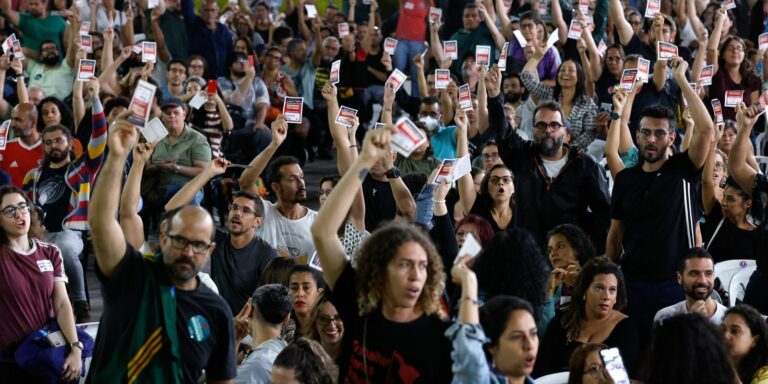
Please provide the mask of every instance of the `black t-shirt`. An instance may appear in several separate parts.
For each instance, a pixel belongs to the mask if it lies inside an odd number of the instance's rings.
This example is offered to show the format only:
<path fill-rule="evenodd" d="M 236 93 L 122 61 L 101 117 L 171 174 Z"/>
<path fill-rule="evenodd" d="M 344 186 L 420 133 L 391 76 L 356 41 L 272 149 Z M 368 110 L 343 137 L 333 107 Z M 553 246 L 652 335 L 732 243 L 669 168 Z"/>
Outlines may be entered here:
<path fill-rule="evenodd" d="M 262 239 L 257 236 L 245 247 L 241 249 L 237 249 L 231 244 L 228 232 L 217 229 L 215 239 L 216 247 L 211 257 L 211 277 L 219 290 L 220 295 L 227 303 L 233 313 L 239 313 L 242 308 L 258 286 L 261 274 L 268 262 L 275 258 L 279 257 L 277 251 Z"/>
<path fill-rule="evenodd" d="M 620 260 L 625 276 L 637 280 L 666 280 L 674 278 L 678 261 L 687 249 L 693 246 L 695 224 L 701 216 L 696 196 L 697 186 L 701 181 L 700 172 L 691 161 L 687 151 L 676 155 L 668 159 L 657 172 L 644 172 L 641 164 L 618 173 L 613 190 L 611 209 L 611 219 L 621 220 L 624 224 L 623 243 L 624 253 Z"/>
<path fill-rule="evenodd" d="M 705 216 L 705 220 L 701 225 L 702 239 L 708 251 L 713 257 L 715 263 L 728 260 L 745 259 L 756 259 L 757 252 L 757 248 L 760 242 L 760 232 L 758 228 L 751 230 L 740 229 L 728 219 L 723 217 L 722 208 L 718 202 L 716 202 L 709 214 Z"/>
<path fill-rule="evenodd" d="M 232 313 L 223 299 L 203 284 L 198 283 L 198 289 L 191 291 L 175 290 L 177 308 L 176 327 L 185 383 L 196 383 L 205 369 L 208 380 L 227 380 L 236 377 L 236 365 L 234 353 L 234 325 Z M 154 263 L 126 244 L 126 252 L 120 263 L 110 277 L 106 277 L 97 266 L 97 275 L 102 284 L 104 307 L 90 370 L 91 375 L 102 370 L 109 361 L 114 346 L 124 332 L 130 332 L 137 326 L 137 308 L 143 303 L 140 295 L 147 278 L 154 275 Z M 199 331 L 194 333 L 194 338 L 190 329 Z"/>
<path fill-rule="evenodd" d="M 69 210 L 69 203 L 71 196 L 71 189 L 66 185 L 65 176 L 68 167 L 66 166 L 55 169 L 45 166 L 37 183 L 37 203 L 43 207 L 45 214 L 44 225 L 49 232 L 57 232 L 62 230 L 62 223 Z"/>
<path fill-rule="evenodd" d="M 371 208 L 366 210 L 365 220 L 366 230 L 372 232 L 384 221 L 395 219 L 396 211 L 396 203 L 389 182 L 377 181 L 369 175 L 364 180 L 362 184 L 365 206 Z"/>
<path fill-rule="evenodd" d="M 367 66 L 382 73 L 387 74 L 387 70 L 381 62 L 384 52 L 382 47 L 377 54 L 367 54 L 365 62 Z M 376 77 L 372 73 L 368 72 L 368 85 L 384 85 L 385 82 Z"/>
<path fill-rule="evenodd" d="M 604 103 L 610 104 L 612 109 L 612 98 L 618 89 L 619 84 L 620 80 L 613 76 L 608 70 L 604 68 L 601 76 L 595 84 L 595 90 L 598 100 L 598 108 Z"/>
<path fill-rule="evenodd" d="M 443 335 L 450 324 L 443 321 L 435 315 L 423 315 L 410 323 L 398 323 L 387 320 L 378 309 L 366 316 L 358 316 L 358 308 L 356 298 L 355 270 L 348 263 L 336 282 L 331 298 L 344 323 L 345 330 L 340 358 L 340 383 L 380 383 L 384 384 L 407 383 L 450 383 L 452 375 L 451 368 L 451 342 Z"/>

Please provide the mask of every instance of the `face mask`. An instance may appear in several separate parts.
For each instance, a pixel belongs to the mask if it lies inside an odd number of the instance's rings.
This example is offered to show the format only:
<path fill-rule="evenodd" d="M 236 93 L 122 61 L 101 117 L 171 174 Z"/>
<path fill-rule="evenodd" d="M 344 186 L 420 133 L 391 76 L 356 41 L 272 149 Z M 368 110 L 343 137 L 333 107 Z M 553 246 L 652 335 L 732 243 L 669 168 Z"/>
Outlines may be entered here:
<path fill-rule="evenodd" d="M 426 130 L 430 133 L 436 132 L 439 128 L 439 121 L 436 119 L 430 116 L 424 116 L 426 117 L 422 117 L 418 120 L 421 122 L 426 125 Z"/>

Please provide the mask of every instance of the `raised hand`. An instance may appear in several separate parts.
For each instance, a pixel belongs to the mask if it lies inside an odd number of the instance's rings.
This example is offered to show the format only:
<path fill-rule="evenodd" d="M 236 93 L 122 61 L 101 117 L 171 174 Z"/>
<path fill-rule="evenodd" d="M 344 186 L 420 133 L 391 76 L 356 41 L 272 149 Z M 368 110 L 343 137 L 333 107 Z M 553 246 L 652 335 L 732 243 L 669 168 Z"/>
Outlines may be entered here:
<path fill-rule="evenodd" d="M 625 104 L 626 106 L 627 96 L 627 90 L 621 89 L 616 92 L 612 98 L 613 104 L 613 112 L 617 113 L 618 115 L 622 115 Z"/>
<path fill-rule="evenodd" d="M 484 80 L 488 97 L 492 98 L 497 96 L 501 91 L 501 87 L 502 77 L 499 68 L 495 63 Z"/>
<path fill-rule="evenodd" d="M 115 156 L 126 159 L 130 151 L 135 147 L 138 142 L 140 134 L 138 128 L 126 119 L 130 115 L 130 111 L 126 111 L 121 114 L 118 117 L 109 127 L 108 144 L 110 151 L 110 156 Z"/>
<path fill-rule="evenodd" d="M 288 124 L 281 113 L 271 124 L 272 138 L 272 142 L 278 146 L 282 144 L 287 136 Z"/>
<path fill-rule="evenodd" d="M 469 279 L 475 277 L 475 274 L 467 264 L 473 258 L 466 255 L 459 255 L 456 257 L 459 257 L 451 269 L 451 274 L 452 282 L 458 285 L 462 285 Z"/>
<path fill-rule="evenodd" d="M 135 146 L 133 150 L 133 156 L 134 162 L 138 162 L 142 164 L 149 162 L 154 150 L 154 144 L 147 142 L 143 142 L 145 143 L 140 143 Z"/>
<path fill-rule="evenodd" d="M 100 85 L 99 82 L 97 78 L 92 78 L 94 79 L 89 80 L 86 85 L 86 97 L 90 100 L 94 100 L 99 98 Z"/>
<path fill-rule="evenodd" d="M 241 310 L 234 318 L 236 334 L 236 340 L 240 340 L 250 333 L 251 329 L 250 324 L 250 320 L 252 316 L 253 311 L 253 307 L 252 300 L 249 298 L 248 300 Z"/>
<path fill-rule="evenodd" d="M 673 74 L 679 85 L 680 84 L 687 81 L 685 75 L 688 67 L 688 63 L 680 57 L 675 57 L 671 59 L 672 63 Z"/>
<path fill-rule="evenodd" d="M 321 93 L 324 99 L 328 101 L 335 100 L 337 99 L 337 88 L 332 82 L 328 81 L 324 84 Z"/>
<path fill-rule="evenodd" d="M 390 142 L 392 133 L 390 129 L 377 129 L 368 131 L 365 137 L 360 155 L 360 157 L 370 164 L 372 164 L 380 159 L 384 159 L 391 158 Z"/>
<path fill-rule="evenodd" d="M 751 107 L 747 107 L 742 101 L 736 106 L 736 119 L 739 130 L 744 129 L 751 129 L 754 125 L 758 118 L 760 114 L 760 109 L 758 105 L 754 103 Z"/>
<path fill-rule="evenodd" d="M 227 159 L 223 158 L 213 158 L 208 164 L 206 171 L 207 172 L 214 176 L 219 175 L 225 173 L 226 169 L 231 163 Z"/>

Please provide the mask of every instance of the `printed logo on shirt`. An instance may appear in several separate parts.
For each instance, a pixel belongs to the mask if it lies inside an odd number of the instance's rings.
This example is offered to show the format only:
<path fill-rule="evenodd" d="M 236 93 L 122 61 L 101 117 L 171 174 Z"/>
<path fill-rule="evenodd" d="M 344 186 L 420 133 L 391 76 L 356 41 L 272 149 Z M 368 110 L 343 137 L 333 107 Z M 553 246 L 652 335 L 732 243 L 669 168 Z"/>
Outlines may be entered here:
<path fill-rule="evenodd" d="M 19 167 L 16 161 L 13 161 L 10 165 L 11 168 L 17 168 Z"/>
<path fill-rule="evenodd" d="M 210 326 L 206 318 L 200 315 L 195 315 L 189 319 L 187 326 L 189 335 L 191 339 L 201 342 L 210 336 L 211 331 Z"/>
<path fill-rule="evenodd" d="M 41 273 L 49 272 L 53 272 L 54 270 L 53 266 L 50 260 L 37 260 L 37 263 Z"/>
<path fill-rule="evenodd" d="M 43 76 L 42 74 L 38 74 L 33 78 L 36 80 L 42 80 Z"/>

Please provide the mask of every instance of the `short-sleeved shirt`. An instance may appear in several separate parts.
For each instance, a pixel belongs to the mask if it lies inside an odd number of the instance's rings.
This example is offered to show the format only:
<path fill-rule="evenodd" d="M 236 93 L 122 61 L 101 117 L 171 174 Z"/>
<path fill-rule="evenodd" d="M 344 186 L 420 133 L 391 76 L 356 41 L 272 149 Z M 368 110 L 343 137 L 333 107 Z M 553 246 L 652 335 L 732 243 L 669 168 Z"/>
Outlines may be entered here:
<path fill-rule="evenodd" d="M 687 151 L 675 155 L 666 160 L 657 172 L 645 172 L 640 165 L 625 169 L 617 174 L 613 190 L 611 209 L 611 219 L 621 220 L 624 225 L 623 243 L 624 253 L 621 257 L 620 262 L 625 276 L 634 280 L 657 281 L 673 279 L 679 259 L 695 242 L 694 227 L 702 215 L 695 199 L 696 187 L 701 181 L 701 173 L 691 161 Z"/>
<path fill-rule="evenodd" d="M 433 155 L 436 159 L 441 160 L 452 158 L 456 158 L 457 141 L 455 135 L 457 127 L 454 125 L 445 127 L 441 127 L 438 132 L 432 135 L 430 140 L 433 151 Z"/>
<path fill-rule="evenodd" d="M 234 322 L 232 312 L 222 298 L 203 284 L 198 282 L 198 287 L 191 292 L 175 288 L 176 306 L 176 324 L 182 368 L 185 383 L 197 383 L 204 369 L 208 380 L 224 380 L 233 379 L 236 375 Z M 110 355 L 115 344 L 125 332 L 129 332 L 142 324 L 137 324 L 137 309 L 143 301 L 140 295 L 148 278 L 154 278 L 154 261 L 145 258 L 126 243 L 126 251 L 122 259 L 110 277 L 106 277 L 97 265 L 97 275 L 102 284 L 104 307 L 91 366 L 90 378 L 103 369 L 110 360 Z M 197 328 L 205 331 L 196 332 Z"/>
<path fill-rule="evenodd" d="M 516 39 L 509 44 L 508 50 L 507 63 L 508 73 L 520 73 L 527 62 L 524 49 Z M 538 74 L 540 80 L 552 80 L 556 79 L 558 68 L 557 57 L 553 47 L 547 51 L 542 59 L 537 66 Z"/>
<path fill-rule="evenodd" d="M 402 155 L 398 155 L 394 163 L 400 172 L 402 176 L 419 173 L 429 176 L 432 171 L 440 165 L 440 161 L 431 156 L 426 156 L 423 158 L 418 160 L 410 157 L 403 157 Z"/>
<path fill-rule="evenodd" d="M 358 316 L 355 270 L 348 263 L 335 284 L 331 298 L 339 313 L 345 328 L 342 341 L 341 354 L 339 358 L 340 377 L 347 383 L 369 382 L 374 383 L 451 383 L 451 343 L 444 335 L 450 323 L 442 321 L 437 315 L 423 315 L 411 322 L 399 323 L 386 319 L 378 309 L 365 316 Z M 367 374 L 364 368 L 367 364 Z"/>
<path fill-rule="evenodd" d="M 56 66 L 46 69 L 45 65 L 38 61 L 34 60 L 28 60 L 27 72 L 29 75 L 29 87 L 38 87 L 44 90 L 46 96 L 53 96 L 61 100 L 66 99 L 72 92 L 75 73 L 65 60 Z"/>
<path fill-rule="evenodd" d="M 259 285 L 260 276 L 268 262 L 279 256 L 276 250 L 258 236 L 254 236 L 253 240 L 243 248 L 237 250 L 231 243 L 229 233 L 217 229 L 215 239 L 216 247 L 211 256 L 211 277 L 216 284 L 220 294 L 228 304 L 233 313 L 238 313 Z"/>
<path fill-rule="evenodd" d="M 32 332 L 43 327 L 53 315 L 52 295 L 55 282 L 67 282 L 61 253 L 58 247 L 53 244 L 32 239 L 32 248 L 27 252 L 20 252 L 10 249 L 7 245 L 0 246 L 0 313 L 2 313 L 2 327 L 0 327 L 0 351 L 13 344 L 21 341 Z"/>
<path fill-rule="evenodd" d="M 709 97 L 712 99 L 718 99 L 724 103 L 726 91 L 737 90 L 744 90 L 742 98 L 743 102 L 748 106 L 757 101 L 751 99 L 752 92 L 756 92 L 760 93 L 761 89 L 761 82 L 755 75 L 748 77 L 742 79 L 741 83 L 736 83 L 725 68 L 721 67 L 714 75 L 712 79 L 712 84 L 709 88 Z M 736 120 L 736 115 L 735 108 L 723 108 L 723 119 Z"/>
<path fill-rule="evenodd" d="M 168 137 L 166 137 L 156 144 L 156 147 L 151 158 L 152 163 L 157 163 L 175 160 L 178 165 L 182 166 L 193 167 L 196 161 L 207 162 L 211 161 L 211 149 L 206 137 L 188 126 L 185 126 L 181 135 L 176 139 L 175 143 L 171 144 Z M 166 184 L 185 183 L 191 179 L 184 175 L 175 173 L 168 171 L 164 171 L 164 180 Z"/>
<path fill-rule="evenodd" d="M 291 220 L 287 218 L 278 210 L 277 205 L 267 201 L 262 200 L 264 211 L 264 216 L 262 225 L 256 230 L 256 234 L 270 245 L 276 249 L 280 256 L 294 258 L 301 264 L 306 264 L 315 251 L 315 248 L 311 233 L 311 227 L 314 222 L 317 215 L 316 211 L 307 208 L 307 212 L 305 216 L 295 220 Z"/>
<path fill-rule="evenodd" d="M 277 356 L 287 345 L 286 341 L 277 338 L 268 340 L 257 346 L 253 349 L 238 368 L 238 373 L 234 384 L 258 384 L 271 382 L 271 376 L 272 366 Z"/>
<path fill-rule="evenodd" d="M 362 185 L 364 201 L 366 207 L 375 207 L 375 209 L 366 209 L 365 216 L 365 222 L 366 230 L 373 232 L 382 222 L 394 219 L 397 212 L 396 204 L 389 181 L 379 181 L 368 175 L 363 181 Z"/>
<path fill-rule="evenodd" d="M 64 31 L 66 27 L 66 22 L 61 16 L 55 15 L 49 15 L 44 19 L 40 19 L 25 12 L 19 13 L 19 29 L 24 33 L 23 47 L 39 52 L 42 42 L 49 40 L 54 41 L 60 54 L 63 56 L 65 52 L 62 43 Z"/>
<path fill-rule="evenodd" d="M 314 87 L 316 70 L 311 60 L 307 60 L 299 70 L 295 71 L 291 70 L 289 65 L 286 64 L 281 66 L 281 70 L 289 76 L 293 82 L 296 88 L 298 97 L 304 97 L 304 102 L 308 107 L 313 108 L 314 104 Z"/>
<path fill-rule="evenodd" d="M 31 146 L 26 146 L 19 138 L 8 142 L 5 149 L 0 152 L 0 168 L 7 172 L 11 176 L 12 184 L 18 188 L 22 188 L 23 184 L 24 178 L 29 171 L 38 167 L 42 164 L 44 150 L 42 140 L 40 140 Z"/>
<path fill-rule="evenodd" d="M 690 312 L 686 306 L 686 301 L 681 301 L 679 303 L 663 308 L 657 312 L 654 318 L 654 323 L 659 323 L 668 318 L 680 314 L 684 314 Z M 709 319 L 712 323 L 718 326 L 722 323 L 726 312 L 728 308 L 719 303 L 715 302 L 716 306 L 716 311 Z"/>

